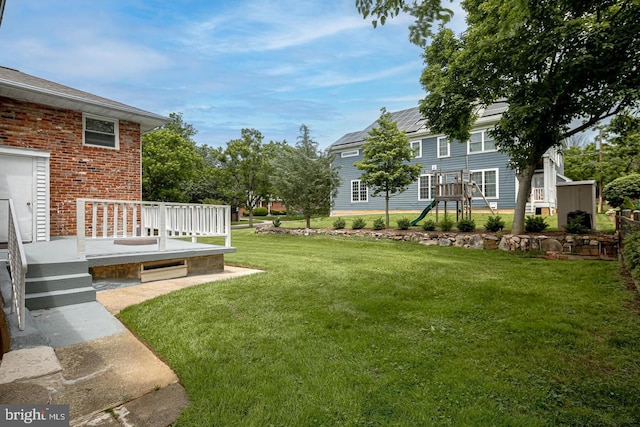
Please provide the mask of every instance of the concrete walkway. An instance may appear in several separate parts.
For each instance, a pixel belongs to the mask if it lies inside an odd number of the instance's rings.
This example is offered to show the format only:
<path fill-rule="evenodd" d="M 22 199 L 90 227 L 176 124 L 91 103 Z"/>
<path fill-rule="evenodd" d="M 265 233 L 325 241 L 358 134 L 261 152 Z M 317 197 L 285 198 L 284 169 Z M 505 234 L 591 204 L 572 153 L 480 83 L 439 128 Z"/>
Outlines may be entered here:
<path fill-rule="evenodd" d="M 151 298 L 190 286 L 257 273 L 259 270 L 225 266 L 225 272 L 147 283 L 98 292 L 96 302 L 32 312 L 34 324 L 46 338 L 47 344 L 23 348 L 5 354 L 0 365 L 0 403 L 51 404 L 70 404 L 71 426 L 125 426 L 164 427 L 173 423 L 188 403 L 188 398 L 175 373 L 118 321 L 112 316 L 124 308 Z"/>

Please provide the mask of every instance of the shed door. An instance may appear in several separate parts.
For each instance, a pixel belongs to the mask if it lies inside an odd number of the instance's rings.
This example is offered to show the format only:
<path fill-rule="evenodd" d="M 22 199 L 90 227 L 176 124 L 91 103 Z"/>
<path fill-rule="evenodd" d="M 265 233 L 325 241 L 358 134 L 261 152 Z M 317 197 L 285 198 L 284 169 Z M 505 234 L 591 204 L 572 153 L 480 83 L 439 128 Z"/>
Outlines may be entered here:
<path fill-rule="evenodd" d="M 0 199 L 5 199 L 9 198 L 13 199 L 14 205 L 23 242 L 29 242 L 33 241 L 33 232 L 34 228 L 33 217 L 33 209 L 34 199 L 33 195 L 34 183 L 34 160 L 30 157 L 4 154 L 0 154 Z M 6 226 L 8 223 L 8 207 L 5 201 L 0 211 L 0 242 L 4 242 L 8 241 L 8 230 Z"/>

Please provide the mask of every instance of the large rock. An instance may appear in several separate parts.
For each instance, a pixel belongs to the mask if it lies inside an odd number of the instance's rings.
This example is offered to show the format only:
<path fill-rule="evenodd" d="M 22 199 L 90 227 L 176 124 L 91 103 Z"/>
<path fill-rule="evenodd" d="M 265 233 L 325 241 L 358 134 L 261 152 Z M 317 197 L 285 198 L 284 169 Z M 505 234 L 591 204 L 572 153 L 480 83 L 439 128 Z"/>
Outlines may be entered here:
<path fill-rule="evenodd" d="M 545 239 L 540 242 L 540 250 L 543 252 L 562 252 L 563 250 L 563 246 L 558 240 L 549 238 Z"/>

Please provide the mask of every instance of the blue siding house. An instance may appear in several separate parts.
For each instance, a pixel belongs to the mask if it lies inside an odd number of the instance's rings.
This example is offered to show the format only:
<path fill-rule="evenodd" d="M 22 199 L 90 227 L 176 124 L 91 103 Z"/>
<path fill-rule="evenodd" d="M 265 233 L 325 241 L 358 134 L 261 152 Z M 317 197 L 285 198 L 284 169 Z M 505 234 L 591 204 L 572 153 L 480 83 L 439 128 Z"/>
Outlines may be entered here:
<path fill-rule="evenodd" d="M 421 177 L 404 192 L 390 198 L 390 211 L 403 212 L 421 211 L 431 203 L 435 196 L 435 177 L 447 172 L 460 171 L 468 172 L 476 185 L 471 202 L 474 211 L 489 211 L 490 207 L 502 213 L 514 212 L 518 180 L 513 169 L 507 168 L 508 154 L 497 152 L 494 140 L 486 132 L 493 127 L 507 108 L 506 103 L 496 103 L 479 112 L 479 117 L 472 130 L 469 142 L 449 141 L 444 135 L 431 133 L 426 125 L 426 119 L 422 116 L 417 107 L 392 113 L 392 119 L 398 124 L 398 128 L 406 133 L 416 154 L 412 162 L 422 165 Z M 362 149 L 370 130 L 377 125 L 377 120 L 364 130 L 346 134 L 328 148 L 336 157 L 333 165 L 338 166 L 341 182 L 332 212 L 333 216 L 353 214 L 384 212 L 384 196 L 373 197 L 370 190 L 360 179 L 362 172 L 354 166 L 354 162 L 362 159 Z M 553 214 L 556 209 L 556 182 L 569 180 L 563 176 L 563 157 L 555 149 L 546 153 L 533 178 L 527 211 L 532 214 Z"/>

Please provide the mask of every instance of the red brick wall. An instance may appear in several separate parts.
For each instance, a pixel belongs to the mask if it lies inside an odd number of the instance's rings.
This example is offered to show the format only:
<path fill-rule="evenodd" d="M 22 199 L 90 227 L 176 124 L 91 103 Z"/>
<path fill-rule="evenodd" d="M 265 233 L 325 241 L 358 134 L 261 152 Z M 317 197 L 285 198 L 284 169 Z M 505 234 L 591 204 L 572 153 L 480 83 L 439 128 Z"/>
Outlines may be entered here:
<path fill-rule="evenodd" d="M 76 227 L 75 220 L 75 199 L 80 198 L 91 198 L 129 200 L 141 200 L 141 144 L 140 127 L 138 123 L 119 121 L 119 133 L 120 141 L 118 150 L 83 146 L 83 125 L 81 112 L 53 108 L 37 104 L 0 97 L 0 144 L 4 145 L 44 150 L 50 152 L 50 182 L 51 236 L 74 235 Z"/>

